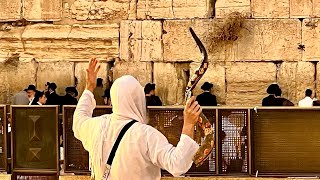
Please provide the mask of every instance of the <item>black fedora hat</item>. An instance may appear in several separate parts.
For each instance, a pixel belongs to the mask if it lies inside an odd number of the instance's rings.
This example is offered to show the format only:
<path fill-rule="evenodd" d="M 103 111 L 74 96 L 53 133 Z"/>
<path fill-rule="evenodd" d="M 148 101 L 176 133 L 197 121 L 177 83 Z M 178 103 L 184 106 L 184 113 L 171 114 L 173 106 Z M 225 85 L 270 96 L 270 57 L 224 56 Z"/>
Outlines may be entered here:
<path fill-rule="evenodd" d="M 202 90 L 210 90 L 213 86 L 213 84 L 208 82 L 205 82 L 201 87 Z"/>
<path fill-rule="evenodd" d="M 36 91 L 36 87 L 33 85 L 29 85 L 27 89 L 23 90 L 26 91 L 31 90 Z"/>

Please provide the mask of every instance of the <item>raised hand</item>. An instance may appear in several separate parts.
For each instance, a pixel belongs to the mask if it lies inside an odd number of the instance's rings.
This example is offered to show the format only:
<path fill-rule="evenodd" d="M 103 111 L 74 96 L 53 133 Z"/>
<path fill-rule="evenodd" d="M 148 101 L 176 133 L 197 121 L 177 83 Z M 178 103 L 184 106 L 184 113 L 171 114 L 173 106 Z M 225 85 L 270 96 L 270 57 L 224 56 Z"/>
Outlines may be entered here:
<path fill-rule="evenodd" d="M 89 63 L 88 68 L 86 70 L 86 90 L 88 90 L 92 92 L 93 92 L 93 91 L 96 86 L 97 73 L 98 73 L 100 69 L 100 65 L 99 64 L 97 68 L 98 60 L 96 58 L 92 58 Z"/>

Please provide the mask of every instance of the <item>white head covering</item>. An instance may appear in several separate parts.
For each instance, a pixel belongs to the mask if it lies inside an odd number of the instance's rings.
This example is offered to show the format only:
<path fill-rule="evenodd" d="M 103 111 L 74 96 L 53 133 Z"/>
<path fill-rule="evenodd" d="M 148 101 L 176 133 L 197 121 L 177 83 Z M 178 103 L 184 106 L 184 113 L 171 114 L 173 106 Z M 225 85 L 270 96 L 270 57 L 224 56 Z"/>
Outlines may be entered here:
<path fill-rule="evenodd" d="M 113 112 L 112 117 L 113 120 L 136 120 L 142 123 L 147 124 L 146 111 L 146 105 L 144 89 L 137 80 L 133 77 L 129 75 L 125 75 L 116 80 L 113 84 L 111 88 L 111 96 L 112 108 Z"/>
<path fill-rule="evenodd" d="M 106 135 L 111 121 L 126 120 L 136 120 L 142 123 L 147 124 L 148 121 L 146 117 L 146 103 L 144 91 L 143 87 L 140 84 L 133 76 L 125 75 L 114 81 L 110 91 L 112 106 L 113 113 L 111 115 L 105 115 L 101 117 L 109 120 L 107 121 L 101 121 L 99 126 L 101 129 L 92 134 L 92 139 L 98 139 L 93 145 L 94 152 L 90 152 L 90 163 L 91 173 L 92 177 L 102 177 L 101 171 L 94 168 L 96 167 L 100 167 L 106 163 L 102 161 L 102 151 L 103 141 L 107 138 Z M 109 121 L 109 124 L 105 123 Z"/>

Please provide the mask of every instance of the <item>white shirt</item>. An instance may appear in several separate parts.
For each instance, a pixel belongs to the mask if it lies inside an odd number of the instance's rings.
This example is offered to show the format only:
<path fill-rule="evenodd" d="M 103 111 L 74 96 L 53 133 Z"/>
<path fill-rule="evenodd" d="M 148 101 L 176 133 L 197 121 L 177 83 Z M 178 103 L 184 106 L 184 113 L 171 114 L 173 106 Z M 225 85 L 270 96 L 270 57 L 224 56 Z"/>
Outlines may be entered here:
<path fill-rule="evenodd" d="M 31 105 L 33 101 L 35 98 L 36 97 L 33 97 L 29 99 L 29 104 L 27 105 Z"/>
<path fill-rule="evenodd" d="M 118 148 L 112 164 L 109 179 L 125 180 L 129 179 L 136 180 L 159 180 L 161 177 L 160 168 L 165 169 L 176 177 L 188 171 L 193 163 L 192 158 L 200 146 L 187 135 L 182 134 L 176 148 L 170 144 L 164 135 L 154 128 L 140 122 L 136 122 L 125 134 Z M 92 118 L 92 114 L 96 104 L 93 94 L 89 91 L 85 90 L 78 102 L 73 121 L 73 129 L 75 137 L 82 141 L 84 148 L 90 153 L 90 159 L 95 158 L 101 148 L 102 155 L 101 162 L 91 164 L 91 168 L 94 168 L 95 179 L 101 179 L 105 165 L 112 147 L 120 131 L 124 125 L 132 120 L 117 120 L 111 119 L 112 115 L 105 115 L 98 117 Z M 101 138 L 103 138 L 101 144 L 99 144 Z"/>
<path fill-rule="evenodd" d="M 312 99 L 309 97 L 305 97 L 305 98 L 299 101 L 298 106 L 301 107 L 313 107 L 313 99 Z"/>

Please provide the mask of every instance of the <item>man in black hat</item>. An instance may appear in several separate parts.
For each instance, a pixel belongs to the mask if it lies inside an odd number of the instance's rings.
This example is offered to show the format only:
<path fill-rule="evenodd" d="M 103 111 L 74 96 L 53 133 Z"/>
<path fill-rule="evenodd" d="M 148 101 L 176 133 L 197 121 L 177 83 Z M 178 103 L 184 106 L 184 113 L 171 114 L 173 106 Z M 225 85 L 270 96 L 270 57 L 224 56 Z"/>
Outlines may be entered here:
<path fill-rule="evenodd" d="M 202 106 L 217 106 L 217 103 L 216 96 L 212 94 L 211 93 L 210 91 L 213 86 L 214 85 L 208 82 L 205 82 L 201 87 L 201 88 L 204 92 L 201 94 L 197 96 L 196 101 L 198 101 L 199 105 Z"/>
<path fill-rule="evenodd" d="M 56 92 L 57 85 L 54 83 L 49 83 L 48 87 L 48 91 L 46 105 L 60 105 L 60 97 Z"/>
<path fill-rule="evenodd" d="M 146 98 L 146 105 L 149 106 L 162 106 L 162 103 L 159 97 L 155 95 L 155 84 L 148 83 L 147 85 L 146 83 L 144 90 Z"/>
<path fill-rule="evenodd" d="M 267 89 L 267 91 L 266 91 L 269 95 L 262 100 L 262 106 L 276 106 L 278 105 L 278 101 L 275 96 L 277 95 L 275 95 L 278 90 L 279 89 L 280 89 L 279 85 L 274 83 L 275 84 L 271 84 Z"/>
<path fill-rule="evenodd" d="M 78 93 L 75 87 L 68 87 L 64 90 L 66 91 L 66 95 L 63 97 L 63 101 L 62 105 L 77 105 L 78 102 L 76 98 L 75 98 L 78 94 Z"/>
<path fill-rule="evenodd" d="M 27 95 L 29 100 L 29 104 L 30 106 L 33 102 L 34 100 L 35 102 L 35 104 L 38 100 L 37 98 L 36 100 L 36 95 L 37 91 L 35 86 L 33 85 L 29 85 L 27 89 L 23 90 L 27 92 Z"/>

